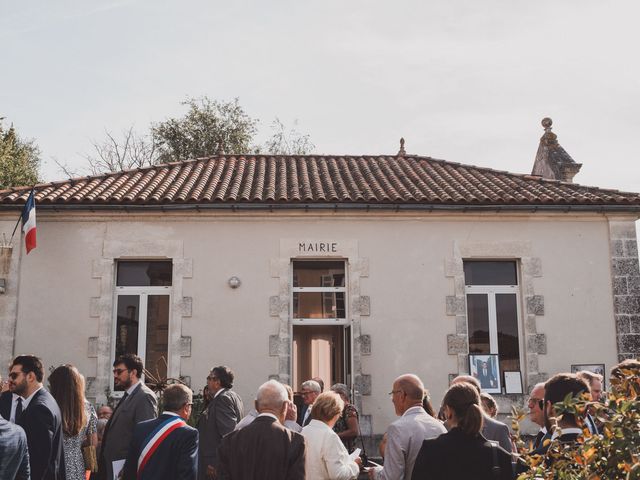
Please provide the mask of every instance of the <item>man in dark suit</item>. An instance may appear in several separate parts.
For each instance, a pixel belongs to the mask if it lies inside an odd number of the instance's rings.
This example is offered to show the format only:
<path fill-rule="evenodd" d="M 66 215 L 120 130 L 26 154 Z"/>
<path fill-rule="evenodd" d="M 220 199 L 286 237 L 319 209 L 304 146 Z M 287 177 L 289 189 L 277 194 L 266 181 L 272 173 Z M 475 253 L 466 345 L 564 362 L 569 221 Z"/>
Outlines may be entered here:
<path fill-rule="evenodd" d="M 182 384 L 175 384 L 167 387 L 163 393 L 164 412 L 156 419 L 141 422 L 135 428 L 131 447 L 123 471 L 123 480 L 192 480 L 196 478 L 197 468 L 198 431 L 186 424 L 191 414 L 192 404 L 192 391 Z"/>
<path fill-rule="evenodd" d="M 490 365 L 485 360 L 478 365 L 477 373 L 477 377 L 481 385 L 481 388 L 497 388 L 497 383 L 496 378 L 494 374 Z"/>
<path fill-rule="evenodd" d="M 15 414 L 16 423 L 24 429 L 30 454 L 30 462 L 31 478 L 35 480 L 65 480 L 66 476 L 63 449 L 63 440 L 61 414 L 57 403 L 48 391 L 43 388 L 44 370 L 41 360 L 33 355 L 20 355 L 13 360 L 9 376 L 9 389 L 19 396 Z"/>
<path fill-rule="evenodd" d="M 322 391 L 322 387 L 318 381 L 311 379 L 313 380 L 308 380 L 302 383 L 301 388 L 301 394 L 303 402 L 303 406 L 299 409 L 297 423 L 303 427 L 309 424 L 311 420 L 310 414 L 315 400 L 320 394 Z"/>
<path fill-rule="evenodd" d="M 124 461 L 127 457 L 136 424 L 143 421 L 156 418 L 157 414 L 157 399 L 155 394 L 140 381 L 143 371 L 143 362 L 137 355 L 131 354 L 119 356 L 115 361 L 113 370 L 115 386 L 125 390 L 124 394 L 113 413 L 107 424 L 103 435 L 98 474 L 99 480 L 113 480 L 114 475 L 113 468 L 113 461 Z"/>
<path fill-rule="evenodd" d="M 241 398 L 232 390 L 234 374 L 227 366 L 219 366 L 212 369 L 207 378 L 207 385 L 209 393 L 211 399 L 207 409 L 198 423 L 199 439 L 199 454 L 198 480 L 204 480 L 216 478 L 217 450 L 223 436 L 234 430 L 237 424 L 243 418 L 243 404 Z"/>
<path fill-rule="evenodd" d="M 286 390 L 283 385 L 273 379 L 262 385 L 258 390 L 255 404 L 258 415 L 252 423 L 241 429 L 233 432 L 224 437 L 219 447 L 218 470 L 220 480 L 305 480 L 305 445 L 303 436 L 288 429 L 283 426 L 286 417 L 288 398 Z"/>
<path fill-rule="evenodd" d="M 23 429 L 19 426 L 15 425 L 2 417 L 0 417 L 0 479 L 29 480 L 30 476 L 29 459 L 26 435 Z M 0 385 L 2 385 L 2 380 L 0 376 Z M 11 394 L 7 392 L 11 398 Z"/>

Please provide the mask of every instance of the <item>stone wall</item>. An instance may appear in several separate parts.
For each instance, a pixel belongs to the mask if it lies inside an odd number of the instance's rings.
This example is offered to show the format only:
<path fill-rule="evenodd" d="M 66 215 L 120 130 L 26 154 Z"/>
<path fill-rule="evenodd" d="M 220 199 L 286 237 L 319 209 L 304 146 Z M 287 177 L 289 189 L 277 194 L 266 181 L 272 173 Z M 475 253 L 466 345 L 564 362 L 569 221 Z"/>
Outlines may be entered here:
<path fill-rule="evenodd" d="M 633 218 L 628 220 L 609 220 L 611 270 L 613 289 L 613 299 L 617 339 L 618 357 L 620 361 L 629 358 L 637 358 L 640 354 L 640 272 L 635 222 Z"/>

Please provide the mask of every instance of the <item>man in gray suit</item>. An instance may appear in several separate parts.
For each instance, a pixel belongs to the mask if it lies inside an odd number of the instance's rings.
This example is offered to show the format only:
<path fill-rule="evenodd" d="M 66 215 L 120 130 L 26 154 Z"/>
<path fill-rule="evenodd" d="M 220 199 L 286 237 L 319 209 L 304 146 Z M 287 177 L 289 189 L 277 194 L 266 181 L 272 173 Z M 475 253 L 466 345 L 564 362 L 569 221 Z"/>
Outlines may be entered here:
<path fill-rule="evenodd" d="M 369 470 L 369 478 L 377 480 L 410 480 L 416 458 L 425 439 L 435 438 L 447 431 L 439 421 L 427 414 L 422 405 L 424 393 L 424 386 L 422 382 L 415 374 L 405 374 L 395 380 L 390 394 L 394 405 L 396 414 L 401 417 L 388 427 L 384 466 Z"/>
<path fill-rule="evenodd" d="M 125 393 L 115 409 L 105 428 L 103 436 L 98 476 L 100 480 L 113 480 L 114 475 L 112 462 L 126 459 L 133 436 L 134 428 L 138 422 L 157 418 L 157 399 L 155 394 L 140 381 L 143 371 L 143 361 L 135 354 L 126 354 L 117 358 L 113 365 L 113 370 L 115 386 L 124 389 Z"/>
<path fill-rule="evenodd" d="M 505 450 L 510 453 L 512 452 L 512 445 L 510 437 L 509 428 L 505 424 L 494 419 L 483 413 L 483 424 L 482 435 L 488 440 L 496 442 Z M 468 375 L 460 375 L 453 380 L 451 384 L 466 383 L 471 385 L 477 390 L 479 395 L 481 394 L 481 386 L 479 381 L 476 377 Z"/>
<path fill-rule="evenodd" d="M 217 460 L 217 450 L 223 436 L 233 431 L 243 416 L 243 404 L 241 398 L 232 390 L 234 377 L 233 373 L 227 366 L 218 366 L 211 370 L 207 379 L 208 390 L 211 400 L 206 411 L 202 413 L 198 422 L 199 440 L 199 451 L 198 480 L 211 480 L 216 478 Z"/>

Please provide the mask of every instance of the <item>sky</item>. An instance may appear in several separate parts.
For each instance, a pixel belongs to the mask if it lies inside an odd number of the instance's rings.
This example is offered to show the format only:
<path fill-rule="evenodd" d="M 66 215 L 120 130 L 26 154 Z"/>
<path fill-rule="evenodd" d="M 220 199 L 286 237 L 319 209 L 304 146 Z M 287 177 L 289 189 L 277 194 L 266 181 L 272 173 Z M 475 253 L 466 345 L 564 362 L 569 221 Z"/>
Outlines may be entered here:
<path fill-rule="evenodd" d="M 42 151 L 42 178 L 47 181 L 66 178 L 54 160 L 80 170 L 93 140 L 102 140 L 106 130 L 117 133 L 131 126 L 144 133 L 151 123 L 185 114 L 182 99 L 203 96 L 226 101 L 237 97 L 247 113 L 260 121 L 260 141 L 267 138 L 271 122 L 276 117 L 310 135 L 317 154 L 396 154 L 400 137 L 405 137 L 407 153 L 520 173 L 530 173 L 542 131 L 541 118 L 551 116 L 559 142 L 583 168 L 573 181 L 580 184 L 640 192 L 640 57 L 636 51 L 640 42 L 640 2 L 628 0 L 609 2 L 589 0 L 514 0 L 378 1 L 372 0 L 274 1 L 48 0 L 19 1 L 0 0 L 0 43 L 3 47 L 0 81 L 0 115 L 24 137 L 34 139 Z"/>

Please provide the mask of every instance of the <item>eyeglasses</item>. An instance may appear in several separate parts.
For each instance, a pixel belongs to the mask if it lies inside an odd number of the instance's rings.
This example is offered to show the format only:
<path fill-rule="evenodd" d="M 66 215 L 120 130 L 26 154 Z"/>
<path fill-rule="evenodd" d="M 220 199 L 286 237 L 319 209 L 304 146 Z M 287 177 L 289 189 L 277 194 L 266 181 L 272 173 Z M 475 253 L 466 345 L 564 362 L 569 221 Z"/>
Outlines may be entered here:
<path fill-rule="evenodd" d="M 538 406 L 542 411 L 544 404 L 544 400 L 537 398 L 532 397 L 528 399 L 528 404 L 529 406 L 534 405 L 538 405 Z"/>
<path fill-rule="evenodd" d="M 10 379 L 14 380 L 19 377 L 22 372 L 12 372 L 8 375 Z"/>
<path fill-rule="evenodd" d="M 392 391 L 388 393 L 388 395 L 393 396 L 394 394 L 402 392 L 402 390 L 392 390 Z"/>
<path fill-rule="evenodd" d="M 302 391 L 300 394 L 301 396 L 305 396 L 310 395 L 316 392 L 308 391 Z"/>
<path fill-rule="evenodd" d="M 114 374 L 118 376 L 122 373 L 126 371 L 129 371 L 129 369 L 126 369 L 114 368 L 113 371 Z"/>
<path fill-rule="evenodd" d="M 218 377 L 210 375 L 206 377 L 208 379 L 206 380 L 214 381 L 218 379 Z"/>

